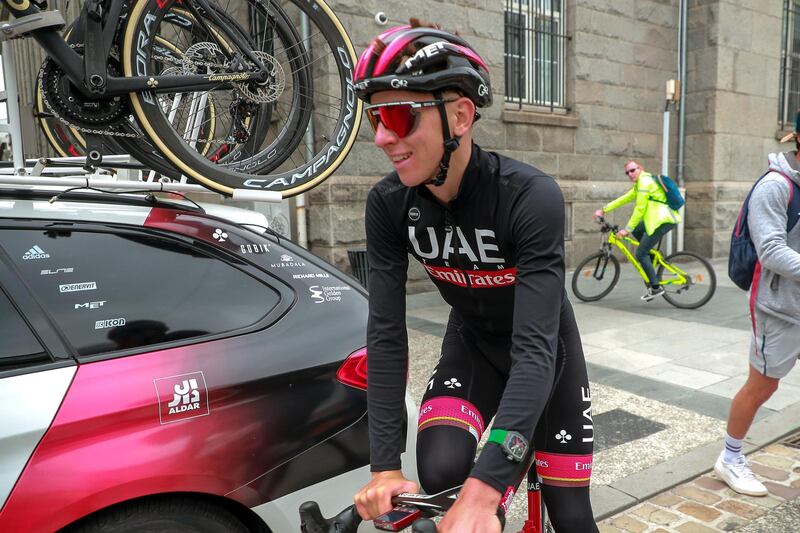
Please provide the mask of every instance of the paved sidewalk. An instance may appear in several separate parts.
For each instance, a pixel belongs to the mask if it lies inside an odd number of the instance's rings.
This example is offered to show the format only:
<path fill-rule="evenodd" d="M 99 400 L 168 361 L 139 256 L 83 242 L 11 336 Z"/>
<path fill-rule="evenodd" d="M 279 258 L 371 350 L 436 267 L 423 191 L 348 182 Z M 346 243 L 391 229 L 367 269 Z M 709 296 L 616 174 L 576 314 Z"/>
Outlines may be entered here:
<path fill-rule="evenodd" d="M 800 516 L 800 506 L 794 505 L 795 492 L 800 493 L 800 475 L 792 470 L 800 465 L 800 457 L 785 446 L 770 447 L 763 460 L 777 493 L 755 504 L 749 496 L 739 500 L 730 490 L 713 486 L 713 475 L 707 475 L 721 449 L 730 401 L 746 378 L 750 334 L 747 295 L 728 280 L 726 263 L 714 261 L 718 284 L 714 299 L 698 310 L 678 310 L 662 299 L 642 303 L 643 284 L 630 265 L 623 264 L 619 285 L 601 302 L 580 303 L 568 289 L 580 327 L 592 390 L 595 431 L 595 452 L 592 493 L 593 509 L 606 531 L 671 531 L 690 532 L 739 530 L 756 517 L 768 521 L 772 516 L 779 524 Z M 436 292 L 408 296 L 409 336 L 411 350 L 410 389 L 415 398 L 419 398 L 436 363 L 449 309 Z M 800 429 L 800 371 L 794 371 L 783 381 L 779 390 L 759 412 L 744 445 L 746 454 L 770 444 Z M 510 514 L 508 531 L 516 532 L 524 519 L 524 498 L 518 498 Z M 684 511 L 704 505 L 708 508 L 707 522 Z M 800 531 L 800 527 L 779 528 L 747 531 Z M 780 471 L 792 474 L 778 480 Z"/>
<path fill-rule="evenodd" d="M 800 505 L 796 499 L 800 493 L 800 449 L 777 443 L 768 446 L 750 456 L 752 468 L 764 481 L 770 493 L 764 497 L 751 497 L 735 493 L 714 475 L 703 475 L 660 494 L 599 523 L 600 533 L 645 532 L 662 533 L 674 531 L 685 533 L 707 533 L 719 531 L 736 531 L 754 533 L 800 531 Z"/>

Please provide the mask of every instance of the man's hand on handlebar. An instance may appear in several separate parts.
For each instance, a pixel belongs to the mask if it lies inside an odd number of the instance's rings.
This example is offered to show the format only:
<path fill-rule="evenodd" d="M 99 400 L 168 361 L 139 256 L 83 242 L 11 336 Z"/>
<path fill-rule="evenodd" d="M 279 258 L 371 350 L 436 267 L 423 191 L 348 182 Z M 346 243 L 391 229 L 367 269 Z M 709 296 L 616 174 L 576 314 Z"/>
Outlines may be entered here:
<path fill-rule="evenodd" d="M 500 500 L 502 496 L 497 490 L 482 481 L 475 478 L 468 478 L 456 501 L 441 521 L 438 527 L 438 533 L 501 533 L 502 526 L 497 514 Z"/>
<path fill-rule="evenodd" d="M 362 488 L 354 497 L 356 508 L 360 516 L 365 520 L 372 520 L 389 511 L 393 508 L 391 497 L 406 492 L 417 493 L 419 489 L 416 483 L 405 478 L 400 470 L 392 471 L 374 472 L 369 483 Z"/>
<path fill-rule="evenodd" d="M 594 214 L 595 219 L 601 219 L 604 217 L 604 213 L 605 214 L 603 209 L 598 209 Z"/>
<path fill-rule="evenodd" d="M 616 236 L 619 238 L 622 238 L 627 236 L 631 233 L 626 229 L 622 229 L 616 232 Z"/>

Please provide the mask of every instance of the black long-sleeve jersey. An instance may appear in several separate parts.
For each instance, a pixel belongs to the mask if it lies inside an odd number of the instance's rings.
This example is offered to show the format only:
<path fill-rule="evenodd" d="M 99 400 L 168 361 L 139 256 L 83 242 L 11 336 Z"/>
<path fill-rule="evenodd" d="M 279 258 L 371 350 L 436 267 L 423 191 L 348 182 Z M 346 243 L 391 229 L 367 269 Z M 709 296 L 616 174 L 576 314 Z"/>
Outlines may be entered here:
<path fill-rule="evenodd" d="M 554 179 L 533 167 L 495 153 L 485 152 L 475 144 L 457 196 L 444 206 L 423 186 L 408 189 L 393 172 L 377 183 L 369 193 L 366 211 L 367 246 L 369 263 L 368 382 L 368 407 L 372 471 L 399 470 L 402 445 L 402 417 L 408 358 L 405 297 L 409 253 L 420 261 L 443 297 L 473 333 L 491 339 L 511 339 L 507 382 L 495 419 L 495 427 L 520 432 L 531 441 L 536 424 L 546 404 L 553 384 L 560 312 L 566 301 L 564 285 L 564 203 L 561 191 Z M 519 474 L 519 465 L 510 462 L 497 444 L 487 445 L 470 475 L 497 487 L 512 485 Z"/>

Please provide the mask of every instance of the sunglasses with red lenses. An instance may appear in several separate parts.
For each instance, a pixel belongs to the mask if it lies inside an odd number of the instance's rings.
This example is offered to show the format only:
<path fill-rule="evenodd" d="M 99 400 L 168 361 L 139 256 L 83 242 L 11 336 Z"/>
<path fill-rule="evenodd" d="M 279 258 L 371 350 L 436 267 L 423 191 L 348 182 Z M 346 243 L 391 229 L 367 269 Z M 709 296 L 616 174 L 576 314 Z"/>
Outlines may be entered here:
<path fill-rule="evenodd" d="M 454 99 L 439 99 L 419 102 L 411 101 L 402 101 L 365 105 L 365 112 L 374 132 L 377 132 L 378 124 L 381 124 L 400 138 L 404 138 L 413 132 L 419 121 L 419 110 L 455 101 Z"/>

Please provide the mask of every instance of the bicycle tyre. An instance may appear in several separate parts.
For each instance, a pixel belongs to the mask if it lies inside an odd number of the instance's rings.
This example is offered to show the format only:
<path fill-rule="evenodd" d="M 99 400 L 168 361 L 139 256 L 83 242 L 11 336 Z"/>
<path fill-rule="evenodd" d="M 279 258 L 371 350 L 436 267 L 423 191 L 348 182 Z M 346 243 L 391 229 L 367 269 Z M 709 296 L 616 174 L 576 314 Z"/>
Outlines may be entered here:
<path fill-rule="evenodd" d="M 109 128 L 109 129 L 126 134 L 125 136 L 103 136 L 104 148 L 112 154 L 128 154 L 145 168 L 155 173 L 159 180 L 178 181 L 184 180 L 182 173 L 160 154 L 134 121 L 133 115 L 130 120 Z M 85 156 L 86 142 L 80 130 L 68 126 L 52 115 L 43 102 L 39 78 L 37 76 L 35 91 L 37 97 L 36 106 L 40 127 L 49 143 L 60 157 Z M 85 42 L 84 32 L 82 26 L 82 14 L 68 26 L 64 33 L 64 40 L 71 44 L 81 44 Z M 235 27 L 235 20 L 223 11 L 217 9 L 217 14 Z M 173 11 L 179 16 L 185 15 L 185 10 L 179 8 Z M 247 38 L 245 31 L 240 28 L 240 37 Z M 160 42 L 161 46 L 170 46 L 170 43 Z M 175 53 L 182 54 L 180 50 L 174 49 Z M 207 149 L 202 155 L 208 156 Z"/>
<path fill-rule="evenodd" d="M 600 251 L 585 257 L 576 268 L 573 274 L 571 286 L 572 290 L 576 297 L 583 301 L 590 302 L 600 300 L 611 292 L 618 282 L 620 274 L 620 265 L 618 260 L 613 254 Z M 601 289 L 599 293 L 587 293 L 585 289 L 578 289 L 583 279 L 590 277 L 595 280 L 599 289 Z M 613 274 L 610 277 L 610 282 L 607 287 L 602 283 L 609 278 L 608 273 L 609 264 L 613 270 Z M 597 279 L 594 273 L 602 266 L 601 278 Z M 605 264 L 600 264 L 605 260 Z"/>
<path fill-rule="evenodd" d="M 273 143 L 272 153 L 263 155 L 267 158 L 285 158 L 274 174 L 260 176 L 254 175 L 262 165 L 249 159 L 217 165 L 203 157 L 190 147 L 164 114 L 155 93 L 148 91 L 129 94 L 132 108 L 138 122 L 162 154 L 185 175 L 216 191 L 226 195 L 232 194 L 234 188 L 243 188 L 282 192 L 284 197 L 293 196 L 311 188 L 330 176 L 343 161 L 355 141 L 361 118 L 361 102 L 355 96 L 352 81 L 356 58 L 354 48 L 341 23 L 324 0 L 290 0 L 282 5 L 304 12 L 316 32 L 312 37 L 320 36 L 324 43 L 314 45 L 329 49 L 330 53 L 323 56 L 333 70 L 332 93 L 321 94 L 324 106 L 333 102 L 332 109 L 336 109 L 337 97 L 339 107 L 329 116 L 315 108 L 312 119 L 320 134 L 315 136 L 312 158 L 302 154 L 302 131 L 293 130 L 280 133 L 280 142 Z M 133 5 L 121 40 L 122 48 L 123 70 L 126 76 L 152 76 L 151 67 L 152 46 L 148 39 L 158 26 L 164 12 L 174 2 L 157 0 L 140 0 Z M 263 10 L 263 3 L 256 0 L 244 0 L 248 9 Z M 314 89 L 314 94 L 305 95 L 316 99 L 318 92 Z M 303 87 L 292 87 L 302 93 Z M 316 123 L 325 125 L 317 128 Z"/>
<path fill-rule="evenodd" d="M 710 263 L 703 257 L 693 252 L 685 251 L 673 253 L 665 259 L 666 262 L 675 264 L 684 270 L 680 265 L 690 265 L 694 262 L 698 262 L 700 266 L 694 266 L 693 271 L 686 273 L 692 276 L 693 283 L 689 287 L 683 286 L 677 289 L 671 289 L 671 285 L 664 285 L 665 292 L 663 295 L 664 299 L 677 308 L 686 309 L 696 309 L 706 304 L 714 295 L 716 288 L 716 275 L 714 270 Z M 679 300 L 679 295 L 687 291 L 692 287 L 698 286 L 707 279 L 709 281 L 702 286 L 707 287 L 707 291 L 699 300 L 687 302 Z M 659 265 L 657 272 L 658 279 L 663 282 L 663 275 L 666 269 L 663 265 Z M 694 283 L 699 277 L 699 283 Z"/>

